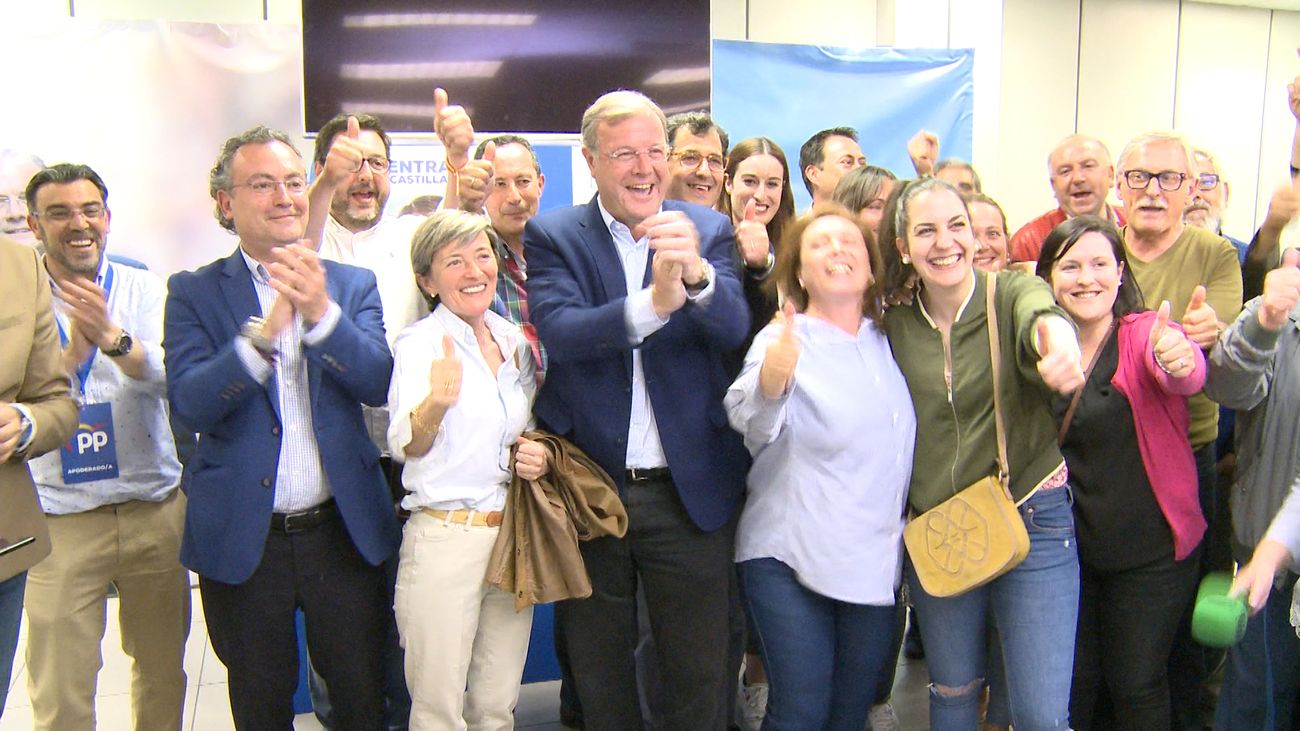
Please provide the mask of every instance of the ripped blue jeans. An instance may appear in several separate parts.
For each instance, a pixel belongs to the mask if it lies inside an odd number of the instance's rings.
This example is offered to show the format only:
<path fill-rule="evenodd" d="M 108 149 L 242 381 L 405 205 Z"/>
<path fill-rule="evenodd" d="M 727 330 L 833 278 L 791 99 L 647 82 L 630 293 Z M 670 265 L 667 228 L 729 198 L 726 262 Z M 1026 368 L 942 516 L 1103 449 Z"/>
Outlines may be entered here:
<path fill-rule="evenodd" d="M 978 727 L 978 702 L 988 651 L 1001 651 L 1005 662 L 1012 721 L 1017 731 L 1069 728 L 1068 716 L 1079 600 L 1079 567 L 1069 487 L 1038 492 L 1019 507 L 1032 545 L 1025 561 L 993 582 L 954 598 L 936 598 L 923 592 L 909 561 L 905 571 L 914 607 L 918 613 L 931 682 L 930 723 L 934 731 L 967 731 Z M 986 648 L 986 616 L 993 611 L 1002 647 Z"/>

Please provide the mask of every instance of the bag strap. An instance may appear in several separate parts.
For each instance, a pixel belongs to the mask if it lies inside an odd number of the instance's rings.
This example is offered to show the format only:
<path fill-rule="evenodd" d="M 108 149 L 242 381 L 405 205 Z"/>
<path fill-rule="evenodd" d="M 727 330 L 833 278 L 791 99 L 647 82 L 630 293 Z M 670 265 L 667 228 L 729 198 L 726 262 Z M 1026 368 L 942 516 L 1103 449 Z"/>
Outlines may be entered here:
<path fill-rule="evenodd" d="M 1010 479 L 1000 393 L 1001 389 L 1000 384 L 1001 357 L 999 332 L 995 304 L 995 294 L 997 279 L 996 273 L 990 273 L 986 275 L 987 289 L 987 302 L 986 307 L 993 382 L 993 398 L 996 436 L 998 449 L 999 477 L 1004 490 L 1010 499 L 1009 483 Z"/>
<path fill-rule="evenodd" d="M 1119 321 L 1116 317 L 1112 322 L 1103 338 L 1094 353 L 1084 374 L 1084 384 L 1076 390 L 1058 431 L 1058 446 L 1063 443 L 1083 392 L 1103 351 L 1116 328 Z"/>

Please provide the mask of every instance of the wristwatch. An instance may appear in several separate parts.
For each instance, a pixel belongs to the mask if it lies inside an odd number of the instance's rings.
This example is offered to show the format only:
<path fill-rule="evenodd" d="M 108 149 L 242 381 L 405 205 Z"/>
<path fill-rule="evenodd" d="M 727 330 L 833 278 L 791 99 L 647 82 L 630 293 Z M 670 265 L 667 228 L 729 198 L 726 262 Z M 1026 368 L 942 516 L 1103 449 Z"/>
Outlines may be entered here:
<path fill-rule="evenodd" d="M 713 277 L 714 273 L 713 267 L 709 261 L 701 257 L 701 278 L 695 284 L 684 284 L 687 294 L 692 296 L 700 294 L 703 290 L 707 288 Z"/>
<path fill-rule="evenodd" d="M 273 360 L 277 354 L 277 350 L 273 342 L 263 334 L 265 321 L 262 317 L 253 316 L 247 319 L 241 328 L 240 335 L 248 340 L 250 344 L 259 355 L 268 361 Z"/>
<path fill-rule="evenodd" d="M 133 338 L 126 331 L 122 330 L 116 339 L 113 347 L 102 351 L 104 355 L 113 358 L 121 357 L 130 353 L 133 347 Z"/>

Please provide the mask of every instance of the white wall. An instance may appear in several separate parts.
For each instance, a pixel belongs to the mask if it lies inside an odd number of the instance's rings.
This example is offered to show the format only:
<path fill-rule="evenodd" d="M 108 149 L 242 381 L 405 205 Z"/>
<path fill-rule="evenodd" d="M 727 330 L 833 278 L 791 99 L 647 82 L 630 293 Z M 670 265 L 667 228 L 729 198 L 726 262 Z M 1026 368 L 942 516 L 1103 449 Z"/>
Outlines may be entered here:
<path fill-rule="evenodd" d="M 975 48 L 974 160 L 989 192 L 1003 202 L 1014 227 L 1054 205 L 1046 174 L 1046 154 L 1060 138 L 1077 131 L 1101 137 L 1116 155 L 1129 138 L 1147 129 L 1175 127 L 1217 155 L 1231 184 L 1232 198 L 1224 230 L 1247 239 L 1261 220 L 1274 186 L 1285 181 L 1295 123 L 1286 106 L 1286 84 L 1300 74 L 1296 50 L 1300 35 L 1300 12 L 1214 5 L 1184 0 L 803 0 L 711 0 L 714 38 L 826 45 Z M 0 16 L 19 28 L 24 18 L 68 15 L 70 6 L 78 17 L 223 22 L 298 22 L 302 0 L 0 0 Z"/>

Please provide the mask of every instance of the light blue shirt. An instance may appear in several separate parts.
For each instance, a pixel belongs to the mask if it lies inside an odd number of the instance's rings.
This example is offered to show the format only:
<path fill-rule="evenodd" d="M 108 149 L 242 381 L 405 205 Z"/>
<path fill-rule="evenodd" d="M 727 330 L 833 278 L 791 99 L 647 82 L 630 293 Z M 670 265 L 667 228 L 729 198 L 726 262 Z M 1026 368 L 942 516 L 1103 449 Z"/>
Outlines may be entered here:
<path fill-rule="evenodd" d="M 297 314 L 275 341 L 279 354 L 273 366 L 261 357 L 243 336 L 236 339 L 236 350 L 247 372 L 259 383 L 266 385 L 274 374 L 280 406 L 281 443 L 272 511 L 279 513 L 299 512 L 323 503 L 332 495 L 327 476 L 321 465 L 311 409 L 306 360 L 302 345 L 316 345 L 331 334 L 341 315 L 341 308 L 331 300 L 325 315 L 311 330 L 304 331 L 301 316 Z M 247 254 L 241 247 L 240 252 L 249 268 L 263 317 L 269 313 L 278 293 L 272 288 L 266 268 Z"/>
<path fill-rule="evenodd" d="M 802 585 L 823 596 L 854 604 L 892 605 L 900 576 L 905 503 L 911 474 L 916 421 L 907 385 L 894 360 L 885 334 L 863 318 L 856 338 L 820 318 L 795 315 L 800 351 L 792 386 L 782 398 L 768 399 L 759 391 L 759 371 L 769 343 L 780 335 L 782 325 L 770 324 L 758 334 L 748 352 L 742 372 L 723 399 L 732 426 L 741 433 L 754 459 L 747 481 L 747 499 L 738 526 L 735 561 L 772 557 L 792 567 Z"/>
<path fill-rule="evenodd" d="M 109 266 L 113 268 L 113 287 L 106 302 L 110 319 L 132 336 L 134 348 L 143 350 L 145 358 L 144 376 L 138 381 L 129 377 L 109 358 L 96 351 L 81 399 L 83 403 L 111 403 L 119 476 L 69 485 L 63 481 L 60 451 L 53 451 L 29 462 L 44 512 L 57 515 L 82 513 L 102 506 L 136 500 L 156 503 L 167 498 L 179 483 L 181 471 L 169 423 L 161 342 L 166 287 L 160 278 L 150 272 L 110 263 L 103 257 L 96 283 L 102 285 Z M 54 312 L 62 332 L 70 332 L 70 321 L 64 313 L 61 299 L 54 297 Z M 80 385 L 75 376 L 70 382 L 75 395 Z"/>
<path fill-rule="evenodd" d="M 643 284 L 651 254 L 648 235 L 634 241 L 630 227 L 616 220 L 597 196 L 598 207 L 622 260 L 628 296 L 625 301 L 624 314 L 630 344 L 637 346 L 652 334 L 667 324 L 671 317 L 662 319 L 654 312 L 651 287 Z M 638 346 L 633 349 L 632 398 L 625 466 L 637 468 L 654 468 L 667 466 L 645 380 L 640 350 Z M 705 289 L 694 295 L 688 295 L 689 304 L 706 307 L 715 289 L 715 282 L 711 279 Z"/>

